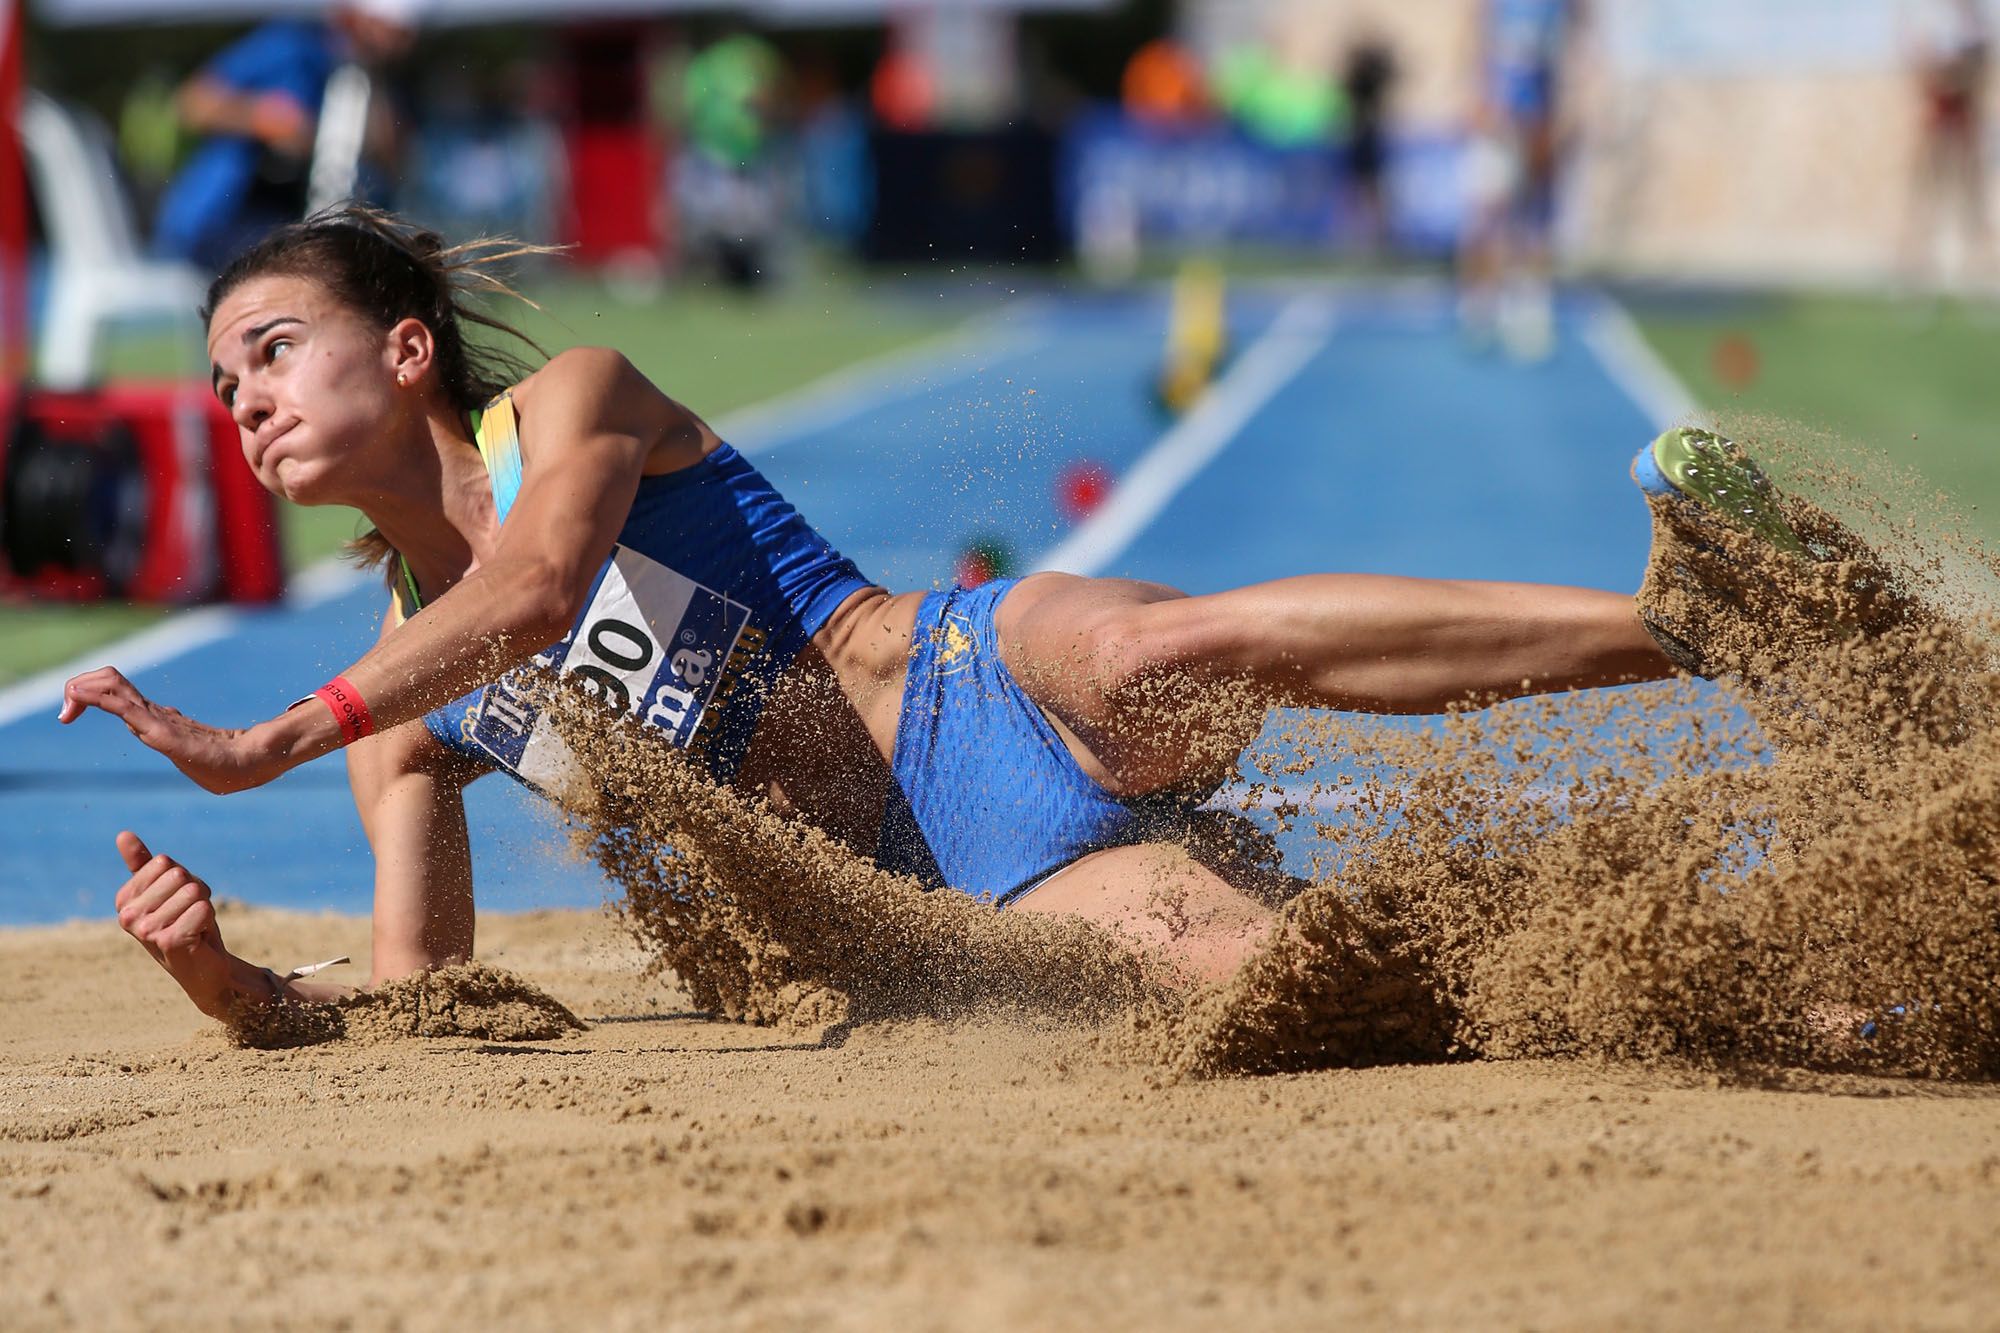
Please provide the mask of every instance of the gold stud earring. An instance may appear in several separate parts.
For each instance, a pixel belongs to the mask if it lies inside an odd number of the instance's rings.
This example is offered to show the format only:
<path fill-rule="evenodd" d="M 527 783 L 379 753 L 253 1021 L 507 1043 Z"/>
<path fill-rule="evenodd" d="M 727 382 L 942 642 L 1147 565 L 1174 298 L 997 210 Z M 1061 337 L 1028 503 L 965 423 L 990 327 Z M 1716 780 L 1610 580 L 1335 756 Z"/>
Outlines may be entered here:
<path fill-rule="evenodd" d="M 405 375 L 399 374 L 396 381 L 399 387 L 407 387 L 407 379 Z"/>

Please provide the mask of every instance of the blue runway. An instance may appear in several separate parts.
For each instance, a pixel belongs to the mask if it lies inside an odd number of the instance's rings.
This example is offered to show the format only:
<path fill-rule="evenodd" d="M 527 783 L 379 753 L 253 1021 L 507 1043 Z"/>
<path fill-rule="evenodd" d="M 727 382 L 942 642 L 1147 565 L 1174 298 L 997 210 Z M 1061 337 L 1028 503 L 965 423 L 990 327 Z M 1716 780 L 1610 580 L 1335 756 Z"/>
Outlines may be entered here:
<path fill-rule="evenodd" d="M 1040 298 L 991 318 L 932 353 L 843 374 L 839 392 L 801 395 L 796 409 L 746 413 L 728 432 L 794 503 L 873 578 L 895 589 L 946 584 L 969 536 L 1000 536 L 1029 568 L 1058 552 L 1089 550 L 1094 573 L 1135 575 L 1200 593 L 1288 574 L 1334 570 L 1547 581 L 1629 590 L 1643 571 L 1649 526 L 1624 466 L 1661 418 L 1660 374 L 1602 336 L 1616 312 L 1591 296 L 1564 305 L 1554 356 L 1526 367 L 1463 346 L 1442 289 L 1328 289 L 1238 292 L 1229 310 L 1239 354 L 1205 404 L 1177 427 L 1150 397 L 1166 315 L 1165 295 Z M 373 871 L 338 761 L 324 759 L 260 791 L 215 798 L 196 789 L 109 719 L 94 712 L 69 729 L 56 726 L 47 681 L 0 692 L 0 924 L 105 916 L 122 873 L 111 838 L 126 827 L 193 866 L 224 896 L 306 910 L 366 911 Z M 148 696 L 220 726 L 267 717 L 357 658 L 372 640 L 385 595 L 374 585 L 330 583 L 306 604 L 186 622 L 141 654 L 165 659 L 132 673 Z M 479 900 L 486 909 L 597 905 L 608 892 L 594 871 L 569 859 L 560 827 L 530 796 L 499 778 L 478 783 L 468 795 Z M 1053 490 L 1066 464 L 1097 461 L 1121 479 L 1107 510 L 1122 507 L 1130 539 L 1103 512 L 1080 532 L 1058 511 Z M 117 649 L 98 657 L 125 668 Z"/>

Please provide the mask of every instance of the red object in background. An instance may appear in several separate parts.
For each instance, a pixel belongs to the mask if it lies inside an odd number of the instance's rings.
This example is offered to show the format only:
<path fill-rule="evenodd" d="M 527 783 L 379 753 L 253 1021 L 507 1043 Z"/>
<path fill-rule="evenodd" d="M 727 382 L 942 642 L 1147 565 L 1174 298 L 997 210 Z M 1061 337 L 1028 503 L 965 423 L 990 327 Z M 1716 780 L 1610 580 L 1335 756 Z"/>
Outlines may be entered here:
<path fill-rule="evenodd" d="M 9 494 L 7 447 L 32 439 L 37 445 L 130 452 L 142 482 L 143 506 L 134 555 L 117 594 L 134 600 L 182 603 L 215 599 L 264 603 L 282 597 L 284 579 L 274 504 L 243 461 L 236 424 L 203 384 L 190 383 L 128 383 L 88 391 L 62 392 L 32 389 L 5 402 L 6 435 L 0 438 L 0 495 Z M 77 599 L 99 597 L 113 591 L 103 573 L 47 563 L 19 572 L 0 556 L 0 585 L 39 595 Z"/>
<path fill-rule="evenodd" d="M 1711 349 L 1711 367 L 1718 380 L 1727 388 L 1738 390 L 1748 387 L 1756 380 L 1761 370 L 1761 358 L 1756 342 L 1745 334 L 1733 332 L 1719 336 Z"/>
<path fill-rule="evenodd" d="M 563 45 L 565 142 L 570 198 L 563 225 L 564 240 L 574 247 L 574 257 L 584 264 L 664 258 L 668 243 L 663 189 L 665 152 L 650 123 L 646 60 L 646 29 L 633 23 L 579 24 L 565 33 Z"/>
<path fill-rule="evenodd" d="M 23 41 L 25 6 L 21 0 L 0 0 L 0 132 L 0 195 L 0 375 L 10 385 L 18 383 L 25 373 L 30 355 L 26 291 L 29 225 L 24 162 L 17 127 L 23 77 Z"/>
<path fill-rule="evenodd" d="M 565 238 L 578 261 L 591 264 L 640 256 L 658 259 L 664 252 L 664 229 L 660 224 L 658 201 L 664 156 L 644 126 L 573 126 L 565 136 L 572 197 Z"/>
<path fill-rule="evenodd" d="M 989 554 L 983 550 L 973 549 L 961 553 L 955 567 L 955 581 L 958 586 L 968 590 L 977 588 L 997 577 L 997 571 Z"/>
<path fill-rule="evenodd" d="M 1095 512 L 1109 496 L 1114 481 L 1110 470 L 1095 461 L 1083 460 L 1066 465 L 1057 476 L 1057 504 L 1067 519 L 1073 522 L 1080 521 Z"/>
<path fill-rule="evenodd" d="M 1121 80 L 1121 94 L 1128 113 L 1141 122 L 1166 125 L 1193 124 L 1209 113 L 1209 99 L 1201 66 L 1191 53 L 1170 39 L 1162 38 L 1143 45 L 1129 60 Z"/>
<path fill-rule="evenodd" d="M 894 49 L 885 53 L 878 62 L 870 79 L 870 101 L 876 120 L 887 129 L 905 132 L 918 132 L 929 128 L 935 116 L 937 99 L 936 87 L 929 68 L 918 53 L 905 49 Z"/>
<path fill-rule="evenodd" d="M 961 549 L 954 566 L 955 581 L 960 588 L 972 589 L 999 578 L 1011 577 L 1015 572 L 1015 559 L 1008 543 L 996 533 L 972 537 Z"/>

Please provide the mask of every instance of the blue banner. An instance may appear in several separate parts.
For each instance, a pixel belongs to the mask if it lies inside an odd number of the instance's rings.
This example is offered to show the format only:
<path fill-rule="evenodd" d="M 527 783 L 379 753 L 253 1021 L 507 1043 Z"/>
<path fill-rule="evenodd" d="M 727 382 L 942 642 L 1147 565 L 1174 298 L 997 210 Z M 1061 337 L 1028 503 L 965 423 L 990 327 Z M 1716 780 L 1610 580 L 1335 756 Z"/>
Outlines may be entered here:
<path fill-rule="evenodd" d="M 1064 142 L 1061 166 L 1061 209 L 1072 240 L 1080 241 L 1086 228 L 1112 215 L 1129 224 L 1141 244 L 1179 246 L 1254 244 L 1338 250 L 1361 240 L 1344 145 L 1275 148 L 1226 123 L 1172 128 L 1135 121 L 1116 108 L 1100 108 L 1073 120 Z M 1407 253 L 1442 253 L 1454 247 L 1463 215 L 1459 138 L 1440 134 L 1406 134 L 1389 138 L 1384 174 L 1390 244 Z"/>

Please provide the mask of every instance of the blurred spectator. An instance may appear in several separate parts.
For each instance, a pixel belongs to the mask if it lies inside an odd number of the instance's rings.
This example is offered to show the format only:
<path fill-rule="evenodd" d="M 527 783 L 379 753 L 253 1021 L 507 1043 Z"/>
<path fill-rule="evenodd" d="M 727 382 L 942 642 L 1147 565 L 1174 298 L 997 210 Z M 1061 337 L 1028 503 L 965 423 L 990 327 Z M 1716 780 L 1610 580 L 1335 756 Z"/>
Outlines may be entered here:
<path fill-rule="evenodd" d="M 805 52 L 794 72 L 798 125 L 796 172 L 800 205 L 805 224 L 822 236 L 849 246 L 857 243 L 866 227 L 875 186 L 868 142 L 868 118 L 861 102 L 843 91 L 837 70 L 825 55 Z"/>
<path fill-rule="evenodd" d="M 921 52 L 893 44 L 879 60 L 871 77 L 870 98 L 876 122 L 886 129 L 902 132 L 914 132 L 929 128 L 935 117 L 937 102 L 936 84 Z"/>
<path fill-rule="evenodd" d="M 143 215 L 150 216 L 158 196 L 172 176 L 183 147 L 179 116 L 175 106 L 175 84 L 165 72 L 155 67 L 146 71 L 129 87 L 118 111 L 117 136 L 120 156 L 131 179 Z"/>
<path fill-rule="evenodd" d="M 676 167 L 676 193 L 687 251 L 698 260 L 709 261 L 732 287 L 755 287 L 768 276 L 779 227 L 780 200 L 771 148 L 783 69 L 781 57 L 771 45 L 753 33 L 741 32 L 720 39 L 695 55 L 684 69 L 681 100 L 684 147 Z"/>
<path fill-rule="evenodd" d="M 344 62 L 379 68 L 405 55 L 414 41 L 422 0 L 340 0 L 325 21 L 272 20 L 225 49 L 178 89 L 174 101 L 183 129 L 203 140 L 164 192 L 155 226 L 155 248 L 164 255 L 187 259 L 214 271 L 267 229 L 303 212 L 317 120 L 329 78 Z M 371 142 L 379 154 L 387 150 L 393 129 L 385 116 L 369 125 Z"/>
<path fill-rule="evenodd" d="M 1254 137 L 1276 148 L 1303 147 L 1330 142 L 1346 116 L 1341 91 L 1325 72 L 1278 60 L 1266 46 L 1252 45 L 1234 49 L 1223 55 L 1217 85 L 1223 105 Z"/>
<path fill-rule="evenodd" d="M 1565 61 L 1582 20 L 1582 0 L 1484 0 L 1478 48 L 1478 97 L 1467 155 L 1467 219 L 1460 252 L 1461 315 L 1469 333 L 1481 340 L 1496 334 L 1507 351 L 1523 360 L 1541 359 L 1553 346 L 1551 234 L 1556 200 Z"/>
<path fill-rule="evenodd" d="M 1920 102 L 1919 134 L 1908 214 L 1905 263 L 1912 281 L 1943 280 L 1946 266 L 1940 248 L 1946 219 L 1958 222 L 1964 246 L 1965 276 L 1980 282 L 1990 280 L 1992 255 L 1985 168 L 1984 123 L 1991 50 L 1990 23 L 1980 0 L 1917 0 L 1903 9 L 1904 41 Z"/>
<path fill-rule="evenodd" d="M 1202 70 L 1193 56 L 1185 48 L 1163 37 L 1141 46 L 1129 60 L 1122 77 L 1122 97 L 1127 113 L 1141 123 L 1170 125 L 1187 124 L 1204 118 L 1208 111 L 1208 100 Z"/>
<path fill-rule="evenodd" d="M 1383 252 L 1388 240 L 1388 212 L 1383 180 L 1387 157 L 1387 126 L 1390 95 L 1399 73 L 1393 52 L 1384 39 L 1371 36 L 1358 41 L 1349 51 L 1342 80 L 1348 113 L 1346 161 L 1352 199 L 1363 244 L 1373 255 Z"/>
<path fill-rule="evenodd" d="M 516 61 L 494 68 L 443 70 L 431 75 L 403 189 L 399 190 L 399 209 L 450 236 L 505 234 L 539 244 L 557 240 L 556 207 L 565 194 L 563 153 L 548 76 L 537 61 Z"/>

